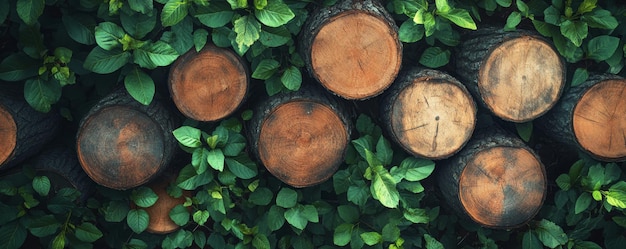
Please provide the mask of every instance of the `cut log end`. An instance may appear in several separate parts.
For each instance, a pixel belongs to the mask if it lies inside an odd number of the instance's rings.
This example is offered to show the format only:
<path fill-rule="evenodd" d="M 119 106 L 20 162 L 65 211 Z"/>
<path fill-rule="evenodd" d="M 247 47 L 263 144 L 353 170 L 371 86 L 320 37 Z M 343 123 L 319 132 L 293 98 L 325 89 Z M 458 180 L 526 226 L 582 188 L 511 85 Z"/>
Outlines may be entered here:
<path fill-rule="evenodd" d="M 178 109 L 187 117 L 200 121 L 214 121 L 224 118 L 236 110 L 241 104 L 245 98 L 248 90 L 249 81 L 247 69 L 238 56 L 229 50 L 212 46 L 207 46 L 198 53 L 192 50 L 180 57 L 170 71 L 169 85 L 172 97 Z"/>
<path fill-rule="evenodd" d="M 191 195 L 190 191 L 184 191 L 182 196 L 175 198 L 171 196 L 167 193 L 167 188 L 171 181 L 167 181 L 167 179 L 162 179 L 164 180 L 154 181 L 147 186 L 152 189 L 158 197 L 157 202 L 153 205 L 147 208 L 146 211 L 149 215 L 149 224 L 146 231 L 156 234 L 167 234 L 175 231 L 180 228 L 169 216 L 170 211 L 176 206 L 185 202 L 186 198 Z"/>
<path fill-rule="evenodd" d="M 402 49 L 396 33 L 388 23 L 379 17 L 360 11 L 353 10 L 342 13 L 334 17 L 323 26 L 314 38 L 311 49 L 311 61 L 313 74 L 323 86 L 332 92 L 347 99 L 364 99 L 380 94 L 393 82 L 400 68 L 402 57 Z"/>
<path fill-rule="evenodd" d="M 336 170 L 341 163 L 348 141 L 348 134 L 344 124 L 339 116 L 330 108 L 323 104 L 312 101 L 291 101 L 279 105 L 262 123 L 260 136 L 258 142 L 260 160 L 271 173 L 282 181 L 294 187 L 305 187 L 317 184 L 329 178 Z"/>
<path fill-rule="evenodd" d="M 505 120 L 516 122 L 526 122 L 534 119 L 544 114 L 556 103 L 559 98 L 565 83 L 565 67 L 558 54 L 552 46 L 543 40 L 530 36 L 522 36 L 517 38 L 506 41 L 493 49 L 484 62 L 479 70 L 478 79 L 478 87 L 481 95 L 487 107 L 497 116 Z"/>
<path fill-rule="evenodd" d="M 538 212 L 542 205 L 546 189 L 546 177 L 542 164 L 534 154 L 523 148 L 497 146 L 479 152 L 472 157 L 459 177 L 459 197 L 464 209 L 473 220 L 486 227 L 515 227 L 525 223 L 533 217 Z"/>
<path fill-rule="evenodd" d="M 626 159 L 626 79 L 613 79 L 603 81 L 596 84 L 586 91 L 574 108 L 572 124 L 575 136 L 581 147 L 600 159 L 610 161 L 618 161 Z"/>
<path fill-rule="evenodd" d="M 4 164 L 11 156 L 13 152 L 17 145 L 17 125 L 10 112 L 1 105 L 0 106 L 0 138 L 2 138 L 0 141 L 0 166 Z"/>
<path fill-rule="evenodd" d="M 391 112 L 391 126 L 393 134 L 405 149 L 415 155 L 433 159 L 439 159 L 448 157 L 461 149 L 471 136 L 475 126 L 476 116 L 476 107 L 468 91 L 457 85 L 449 82 L 422 77 L 415 79 L 414 83 L 404 88 L 394 102 Z"/>
<path fill-rule="evenodd" d="M 164 167 L 163 163 L 165 151 L 161 128 L 155 121 L 141 112 L 128 107 L 120 106 L 111 106 L 104 108 L 89 118 L 80 129 L 77 141 L 77 151 L 80 163 L 87 174 L 95 181 L 104 186 L 115 189 L 126 189 L 138 186 L 146 182 Z"/>

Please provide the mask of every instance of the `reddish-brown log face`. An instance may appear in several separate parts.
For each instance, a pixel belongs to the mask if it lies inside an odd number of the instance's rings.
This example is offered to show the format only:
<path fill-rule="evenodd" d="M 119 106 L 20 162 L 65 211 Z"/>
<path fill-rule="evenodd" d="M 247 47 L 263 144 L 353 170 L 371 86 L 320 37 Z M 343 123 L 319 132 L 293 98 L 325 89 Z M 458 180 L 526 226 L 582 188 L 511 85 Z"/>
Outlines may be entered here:
<path fill-rule="evenodd" d="M 530 152 L 524 148 L 504 147 L 494 147 L 476 153 L 467 164 L 459 179 L 459 189 L 460 199 L 464 209 L 475 222 L 488 227 L 514 227 L 530 220 L 540 209 L 545 195 L 546 187 L 546 178 L 542 163 Z"/>
<path fill-rule="evenodd" d="M 414 154 L 424 157 L 436 159 L 449 156 L 461 149 L 471 136 L 475 126 L 476 107 L 468 92 L 453 83 L 437 82 L 431 82 L 426 78 L 418 78 L 411 85 L 404 88 L 393 104 L 391 116 L 391 124 L 394 133 L 403 147 Z"/>
<path fill-rule="evenodd" d="M 221 119 L 229 115 L 239 107 L 246 95 L 249 80 L 247 71 L 241 61 L 232 51 L 214 46 L 207 46 L 197 54 L 194 49 L 187 53 L 173 65 L 169 81 L 172 97 L 178 109 L 187 117 L 200 121 L 213 121 Z"/>
<path fill-rule="evenodd" d="M 547 112 L 557 101 L 565 84 L 564 75 L 564 65 L 556 51 L 546 42 L 530 36 L 523 37 L 507 41 L 492 50 L 479 70 L 478 85 L 481 96 L 488 108 L 497 116 L 506 120 L 516 122 L 524 122 L 532 120 Z"/>
<path fill-rule="evenodd" d="M 337 114 L 331 108 L 319 103 L 307 101 L 293 101 L 279 105 L 262 123 L 258 144 L 260 158 L 268 171 L 285 183 L 295 187 L 307 187 L 321 182 L 331 177 L 343 159 L 344 152 L 348 142 L 348 136 L 345 125 Z"/>
<path fill-rule="evenodd" d="M 332 18 L 322 27 L 314 38 L 311 50 L 311 56 L 313 73 L 323 86 L 335 93 L 347 99 L 361 99 L 374 96 L 380 93 L 390 85 L 398 74 L 401 62 L 401 50 L 397 36 L 389 25 L 378 17 L 358 11 L 347 11 Z"/>
<path fill-rule="evenodd" d="M 177 205 L 185 203 L 185 197 L 189 197 L 191 195 L 190 191 L 184 191 L 182 196 L 175 198 L 171 196 L 167 193 L 167 188 L 171 182 L 166 179 L 160 179 L 149 184 L 148 187 L 152 189 L 158 197 L 157 203 L 145 209 L 149 216 L 149 224 L 146 231 L 157 234 L 163 234 L 172 232 L 180 228 L 177 224 L 173 222 L 169 215 L 170 211 Z"/>
<path fill-rule="evenodd" d="M 163 137 L 161 129 L 158 124 L 143 113 L 125 106 L 112 106 L 104 108 L 87 119 L 79 131 L 77 142 L 77 151 L 80 162 L 86 173 L 96 182 L 104 186 L 116 189 L 126 189 L 138 186 L 146 182 L 154 176 L 162 167 L 164 151 Z"/>
<path fill-rule="evenodd" d="M 7 111 L 4 106 L 0 105 L 0 165 L 7 161 L 11 156 L 16 146 L 17 140 L 17 126 L 14 119 L 10 112 Z"/>
<path fill-rule="evenodd" d="M 582 97 L 574 108 L 572 123 L 576 139 L 583 148 L 596 156 L 609 161 L 620 160 L 626 159 L 626 80 L 608 80 L 596 84 L 589 89 Z"/>

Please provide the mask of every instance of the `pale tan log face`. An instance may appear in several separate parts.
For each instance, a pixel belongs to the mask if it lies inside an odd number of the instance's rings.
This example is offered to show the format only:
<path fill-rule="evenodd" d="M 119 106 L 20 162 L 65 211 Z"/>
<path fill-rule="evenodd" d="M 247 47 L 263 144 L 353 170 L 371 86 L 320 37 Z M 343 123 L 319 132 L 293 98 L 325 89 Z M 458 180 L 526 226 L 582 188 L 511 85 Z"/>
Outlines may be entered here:
<path fill-rule="evenodd" d="M 11 156 L 17 144 L 17 125 L 10 112 L 0 105 L 0 165 L 7 161 Z"/>
<path fill-rule="evenodd" d="M 149 215 L 149 224 L 146 230 L 151 233 L 162 234 L 173 232 L 179 228 L 177 224 L 173 222 L 169 215 L 170 211 L 176 206 L 185 202 L 185 197 L 191 197 L 191 191 L 183 191 L 183 195 L 177 198 L 170 196 L 167 192 L 167 188 L 171 181 L 175 180 L 175 178 L 170 179 L 166 179 L 162 177 L 162 178 L 149 184 L 148 187 L 152 189 L 158 197 L 157 202 L 153 205 L 147 208 L 145 208 Z"/>
<path fill-rule="evenodd" d="M 361 99 L 371 97 L 380 93 L 390 85 L 397 75 L 401 64 L 401 45 L 398 41 L 397 35 L 389 25 L 379 17 L 358 11 L 347 11 L 330 19 L 325 25 L 321 27 L 311 47 L 311 53 L 313 73 L 318 80 L 329 90 L 347 99 Z"/>
<path fill-rule="evenodd" d="M 559 98 L 565 83 L 564 74 L 564 65 L 556 51 L 546 42 L 530 36 L 523 36 L 519 38 L 509 40 L 494 48 L 482 65 L 479 71 L 478 85 L 481 96 L 488 108 L 497 116 L 506 120 L 516 122 L 524 122 L 532 120 L 540 116 L 546 112 L 556 103 Z"/>
<path fill-rule="evenodd" d="M 581 147 L 596 156 L 610 161 L 626 159 L 626 80 L 607 80 L 596 84 L 584 93 L 581 99 L 576 105 L 574 109 L 572 122 L 575 136 Z"/>
<path fill-rule="evenodd" d="M 268 170 L 275 176 L 284 182 L 296 187 L 304 187 L 319 183 L 329 178 L 334 173 L 341 162 L 347 145 L 348 137 L 344 124 L 338 115 L 331 108 L 319 103 L 308 101 L 293 101 L 279 105 L 263 122 L 258 142 L 260 159 Z"/>
<path fill-rule="evenodd" d="M 533 217 L 541 207 L 546 191 L 546 177 L 541 162 L 530 152 L 524 148 L 508 147 L 494 147 L 476 153 L 467 164 L 459 179 L 459 191 L 460 199 L 464 209 L 474 221 L 485 226 L 492 227 L 512 227 L 524 223 Z"/>

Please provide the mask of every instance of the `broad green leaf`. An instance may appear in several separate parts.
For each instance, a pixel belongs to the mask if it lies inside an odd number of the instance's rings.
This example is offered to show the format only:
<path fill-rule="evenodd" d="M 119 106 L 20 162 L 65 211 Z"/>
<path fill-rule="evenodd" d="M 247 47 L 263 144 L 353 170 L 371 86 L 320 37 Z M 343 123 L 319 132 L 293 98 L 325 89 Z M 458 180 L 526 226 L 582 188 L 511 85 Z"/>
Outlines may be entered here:
<path fill-rule="evenodd" d="M 392 242 L 397 241 L 400 237 L 400 230 L 398 226 L 395 222 L 389 222 L 383 227 L 382 231 L 382 235 L 383 241 Z"/>
<path fill-rule="evenodd" d="M 56 235 L 52 241 L 52 249 L 61 249 L 65 248 L 66 240 L 65 233 L 60 233 Z"/>
<path fill-rule="evenodd" d="M 574 245 L 574 248 L 577 249 L 601 249 L 604 247 L 602 247 L 596 243 L 591 241 L 576 241 Z"/>
<path fill-rule="evenodd" d="M 421 25 L 417 25 L 414 21 L 408 20 L 407 20 L 403 22 L 399 28 L 398 33 L 398 37 L 401 42 L 410 43 L 416 42 L 422 39 L 424 35 L 424 27 Z"/>
<path fill-rule="evenodd" d="M 258 187 L 254 192 L 250 193 L 248 200 L 252 204 L 261 206 L 265 206 L 269 204 L 273 198 L 273 193 L 270 189 L 263 187 Z"/>
<path fill-rule="evenodd" d="M 408 220 L 414 223 L 419 224 L 419 223 L 426 224 L 430 221 L 430 219 L 426 210 L 425 209 L 417 208 L 408 208 L 403 211 L 403 217 Z"/>
<path fill-rule="evenodd" d="M 360 215 L 359 211 L 355 206 L 351 205 L 341 205 L 337 207 L 338 214 L 341 219 L 342 219 L 347 223 L 357 223 Z"/>
<path fill-rule="evenodd" d="M 381 135 L 376 145 L 376 156 L 380 161 L 383 165 L 390 165 L 393 158 L 393 151 L 389 142 L 382 136 Z"/>
<path fill-rule="evenodd" d="M 267 5 L 262 9 L 255 9 L 255 15 L 258 20 L 262 23 L 270 27 L 278 27 L 284 25 L 295 17 L 295 15 L 288 6 L 280 0 L 268 0 Z"/>
<path fill-rule="evenodd" d="M 147 69 L 154 69 L 159 66 L 168 66 L 178 58 L 179 54 L 173 47 L 166 43 L 162 41 L 158 41 L 153 43 L 148 43 L 141 47 L 135 50 L 133 54 L 134 62 L 140 66 Z"/>
<path fill-rule="evenodd" d="M 415 24 L 424 24 L 425 20 L 425 11 L 421 9 L 418 9 L 412 19 Z"/>
<path fill-rule="evenodd" d="M 127 33 L 135 39 L 142 39 L 154 29 L 157 23 L 157 14 L 141 14 L 135 13 L 131 15 L 124 12 L 120 13 L 120 19 L 122 26 Z"/>
<path fill-rule="evenodd" d="M 223 153 L 221 149 L 217 148 L 216 149 L 210 150 L 207 155 L 207 161 L 210 166 L 214 169 L 219 171 L 223 171 L 224 167 L 225 158 Z"/>
<path fill-rule="evenodd" d="M 256 9 L 261 9 L 265 8 L 266 5 L 267 7 L 268 1 L 269 0 L 254 0 L 254 5 Z"/>
<path fill-rule="evenodd" d="M 372 246 L 383 242 L 382 236 L 380 233 L 376 232 L 364 232 L 366 233 L 361 233 L 360 236 L 367 245 Z"/>
<path fill-rule="evenodd" d="M 205 248 L 207 241 L 206 235 L 204 231 L 200 230 L 197 230 L 193 232 L 194 240 L 193 238 L 195 245 L 199 248 Z"/>
<path fill-rule="evenodd" d="M 302 230 L 306 227 L 308 223 L 308 219 L 303 215 L 303 209 L 300 205 L 299 207 L 293 207 L 284 212 L 284 216 L 285 220 L 291 225 L 296 228 Z"/>
<path fill-rule="evenodd" d="M 158 198 L 157 194 L 150 188 L 145 186 L 140 186 L 133 190 L 130 197 L 131 199 L 137 206 L 146 208 L 151 206 L 155 204 L 157 202 Z"/>
<path fill-rule="evenodd" d="M 622 181 L 620 181 L 610 187 L 608 191 L 606 193 L 606 199 L 609 204 L 613 206 L 618 207 L 623 209 L 626 208 L 626 182 Z"/>
<path fill-rule="evenodd" d="M 105 221 L 110 222 L 120 222 L 125 218 L 127 214 L 130 209 L 128 204 L 124 201 L 111 201 L 104 205 L 104 211 L 103 209 Z"/>
<path fill-rule="evenodd" d="M 520 123 L 516 123 L 515 126 L 518 134 L 523 141 L 528 142 L 529 142 L 532 135 L 533 129 L 533 125 L 532 121 L 528 121 L 530 122 Z"/>
<path fill-rule="evenodd" d="M 366 151 L 372 151 L 374 147 L 372 144 L 372 137 L 368 135 L 364 136 L 352 141 L 352 144 L 361 157 L 361 158 L 366 159 L 367 157 Z"/>
<path fill-rule="evenodd" d="M 284 209 L 281 208 L 275 205 L 272 205 L 267 213 L 267 219 L 268 225 L 267 223 L 268 228 L 272 231 L 275 231 L 279 229 L 283 226 L 285 221 L 284 214 Z"/>
<path fill-rule="evenodd" d="M 193 17 L 188 17 L 171 27 L 171 32 L 163 35 L 162 40 L 176 50 L 177 54 L 183 54 L 190 50 L 194 46 L 193 39 L 193 33 L 194 29 L 193 24 Z"/>
<path fill-rule="evenodd" d="M 577 199 L 575 203 L 575 214 L 578 214 L 584 211 L 589 207 L 592 202 L 592 198 L 591 194 L 587 193 L 588 192 L 583 192 Z"/>
<path fill-rule="evenodd" d="M 62 90 L 60 84 L 54 81 L 45 81 L 38 77 L 36 78 L 32 78 L 25 81 L 24 90 L 24 97 L 31 107 L 38 111 L 47 113 L 51 110 L 51 106 L 59 100 L 62 94 Z"/>
<path fill-rule="evenodd" d="M 551 5 L 543 11 L 544 15 L 544 20 L 546 23 L 558 26 L 562 22 L 560 21 L 561 15 L 561 14 L 559 10 L 553 6 Z"/>
<path fill-rule="evenodd" d="M 584 19 L 589 26 L 589 27 L 596 28 L 611 30 L 615 29 L 619 23 L 615 17 L 614 17 L 610 11 L 601 9 L 595 9 L 594 11 L 583 16 Z"/>
<path fill-rule="evenodd" d="M 230 5 L 233 10 L 237 9 L 246 8 L 248 7 L 248 1 L 246 0 L 227 0 L 227 1 Z"/>
<path fill-rule="evenodd" d="M 121 45 L 120 41 L 124 38 L 125 33 L 123 29 L 116 24 L 111 22 L 102 22 L 95 27 L 95 39 L 98 46 L 105 50 L 111 50 Z"/>
<path fill-rule="evenodd" d="M 209 165 L 207 158 L 209 153 L 209 149 L 208 151 L 207 148 L 203 147 L 198 147 L 196 148 L 195 148 L 192 154 L 192 159 L 191 163 L 195 169 L 197 174 L 201 174 L 205 172 L 208 169 Z"/>
<path fill-rule="evenodd" d="M 434 15 L 433 14 L 429 12 L 425 12 L 423 15 L 423 23 L 426 37 L 428 37 L 432 35 L 436 30 L 436 25 L 437 23 Z"/>
<path fill-rule="evenodd" d="M 282 83 L 286 88 L 290 90 L 295 91 L 299 89 L 302 82 L 302 75 L 300 71 L 297 67 L 293 66 L 289 66 L 283 73 L 281 77 L 281 81 Z"/>
<path fill-rule="evenodd" d="M 130 72 L 124 79 L 124 85 L 127 91 L 135 100 L 144 105 L 148 105 L 151 103 L 155 93 L 155 85 L 153 79 L 141 69 L 135 66 Z"/>
<path fill-rule="evenodd" d="M 543 248 L 543 244 L 541 242 L 533 232 L 532 230 L 525 231 L 522 240 L 522 249 L 530 249 Z"/>
<path fill-rule="evenodd" d="M 576 12 L 578 14 L 584 14 L 593 11 L 597 6 L 597 0 L 584 0 L 579 6 Z"/>
<path fill-rule="evenodd" d="M 444 249 L 444 248 L 443 244 L 429 234 L 424 234 L 424 239 L 426 243 L 426 249 Z"/>
<path fill-rule="evenodd" d="M 583 68 L 577 68 L 574 73 L 572 78 L 571 85 L 572 87 L 577 86 L 581 84 L 587 80 L 589 76 L 589 74 L 587 70 Z"/>
<path fill-rule="evenodd" d="M 602 201 L 603 197 L 602 198 L 602 193 L 599 191 L 598 190 L 594 190 L 592 193 L 592 198 L 593 196 L 594 200 L 598 201 Z"/>
<path fill-rule="evenodd" d="M 345 246 L 349 244 L 352 236 L 352 232 L 354 227 L 354 224 L 344 223 L 335 227 L 333 235 L 333 243 L 338 246 Z"/>
<path fill-rule="evenodd" d="M 127 217 L 127 224 L 131 229 L 134 232 L 139 234 L 147 229 L 149 222 L 149 215 L 145 210 L 141 209 L 133 209 L 128 212 Z"/>
<path fill-rule="evenodd" d="M 206 44 L 208 40 L 209 34 L 207 30 L 199 28 L 201 29 L 196 29 L 193 34 L 193 39 L 194 45 L 196 52 L 199 52 Z"/>
<path fill-rule="evenodd" d="M 179 204 L 175 206 L 170 210 L 169 211 L 169 218 L 176 224 L 180 226 L 184 226 L 185 225 L 189 222 L 190 216 L 189 210 L 181 204 Z"/>
<path fill-rule="evenodd" d="M 571 179 L 569 175 L 565 174 L 562 174 L 558 176 L 556 180 L 555 180 L 560 189 L 566 191 L 570 189 L 571 187 Z"/>
<path fill-rule="evenodd" d="M 626 228 L 626 216 L 615 216 L 611 218 L 613 221 L 614 222 L 618 225 L 624 228 Z"/>
<path fill-rule="evenodd" d="M 504 7 L 510 7 L 512 3 L 512 0 L 496 0 L 496 3 L 501 6 Z"/>
<path fill-rule="evenodd" d="M 255 162 L 251 161 L 248 157 L 239 157 L 235 158 L 225 158 L 226 165 L 231 172 L 238 177 L 242 179 L 250 179 L 256 176 L 258 173 Z"/>
<path fill-rule="evenodd" d="M 474 21 L 467 10 L 463 9 L 453 9 L 448 12 L 444 13 L 438 13 L 440 16 L 456 24 L 457 26 L 468 29 L 475 30 L 477 29 L 476 23 Z"/>
<path fill-rule="evenodd" d="M 259 63 L 254 71 L 251 76 L 256 79 L 266 80 L 270 78 L 278 69 L 280 65 L 279 62 L 273 59 L 264 59 Z"/>
<path fill-rule="evenodd" d="M 430 160 L 412 157 L 408 157 L 401 162 L 400 167 L 406 171 L 404 178 L 408 181 L 419 181 L 424 179 L 431 175 L 435 167 L 435 163 Z"/>
<path fill-rule="evenodd" d="M 195 16 L 200 22 L 208 27 L 212 28 L 216 28 L 221 27 L 231 22 L 235 12 L 229 7 L 227 3 L 217 1 L 219 2 L 212 2 L 208 7 L 204 8 L 199 8 Z"/>
<path fill-rule="evenodd" d="M 272 96 L 281 92 L 284 88 L 284 87 L 278 76 L 275 75 L 269 78 L 270 79 L 265 80 L 265 89 L 268 95 L 271 96 Z"/>
<path fill-rule="evenodd" d="M 506 23 L 504 29 L 507 30 L 514 30 L 521 21 L 521 17 L 522 17 L 520 12 L 514 11 L 507 17 Z"/>
<path fill-rule="evenodd" d="M 227 144 L 224 146 L 223 151 L 224 155 L 227 156 L 232 157 L 237 156 L 245 149 L 246 145 L 246 141 L 244 137 L 240 134 L 236 134 L 238 135 L 231 135 Z"/>
<path fill-rule="evenodd" d="M 177 139 L 180 144 L 187 147 L 196 148 L 202 146 L 201 137 L 201 130 L 198 129 L 194 127 L 187 126 L 183 126 L 174 130 L 173 133 L 174 137 Z"/>
<path fill-rule="evenodd" d="M 246 47 L 250 47 L 256 41 L 260 38 L 261 24 L 257 21 L 255 17 L 250 15 L 245 15 L 247 16 L 242 16 L 234 20 L 233 25 L 233 29 L 236 34 L 235 41 L 239 50 L 243 50 L 245 46 Z"/>
<path fill-rule="evenodd" d="M 94 47 L 94 49 L 90 52 L 85 60 L 84 64 L 84 68 L 93 72 L 100 74 L 109 74 L 114 72 L 123 67 L 129 60 L 132 55 L 128 52 L 122 51 L 121 49 L 105 50 L 100 47 Z"/>
<path fill-rule="evenodd" d="M 55 215 L 44 215 L 40 217 L 35 217 L 30 220 L 27 225 L 28 229 L 33 236 L 40 237 L 45 237 L 56 233 L 61 226 L 61 223 L 53 216 Z"/>
<path fill-rule="evenodd" d="M 129 242 L 124 244 L 122 248 L 123 249 L 147 249 L 148 247 L 148 245 L 144 241 L 137 239 L 134 238 L 129 241 Z"/>
<path fill-rule="evenodd" d="M 187 16 L 188 12 L 188 8 L 189 2 L 185 0 L 168 0 L 162 10 L 161 15 L 161 24 L 165 27 L 173 26 L 181 21 Z"/>
<path fill-rule="evenodd" d="M 41 196 L 47 196 L 49 192 L 51 187 L 51 183 L 48 177 L 46 176 L 37 176 L 33 178 L 32 185 L 33 189 Z"/>
<path fill-rule="evenodd" d="M 292 38 L 291 34 L 287 28 L 283 26 L 275 28 L 263 26 L 260 35 L 259 40 L 264 46 L 271 47 L 278 47 L 284 45 L 293 39 Z"/>
<path fill-rule="evenodd" d="M 374 199 L 379 200 L 381 204 L 386 207 L 391 208 L 396 208 L 399 203 L 399 193 L 396 187 L 396 183 L 394 179 L 385 168 L 381 165 L 377 166 L 374 166 L 372 171 L 373 173 L 372 186 L 371 184 L 370 190 Z"/>
<path fill-rule="evenodd" d="M 27 230 L 18 221 L 14 221 L 7 224 L 3 224 L 0 228 L 0 248 L 12 249 L 16 249 L 21 248 L 27 236 Z"/>
<path fill-rule="evenodd" d="M 252 246 L 257 249 L 269 249 L 270 247 L 270 243 L 266 235 L 265 235 L 261 233 L 256 233 L 252 240 Z"/>
<path fill-rule="evenodd" d="M 146 14 L 150 13 L 153 9 L 153 1 L 151 0 L 128 0 L 128 4 L 130 8 L 131 9 L 142 14 Z"/>
<path fill-rule="evenodd" d="M 45 0 L 17 0 L 16 7 L 17 13 L 21 20 L 28 25 L 32 25 L 36 23 L 38 19 L 43 13 L 45 5 Z"/>
<path fill-rule="evenodd" d="M 600 35 L 602 36 L 597 36 L 591 39 L 587 45 L 587 58 L 595 60 L 599 62 L 605 60 L 609 58 L 614 54 L 618 47 L 620 43 L 620 39 L 616 37 L 605 35 Z"/>
<path fill-rule="evenodd" d="M 534 231 L 538 234 L 538 239 L 546 246 L 550 248 L 555 248 L 560 245 L 565 245 L 568 241 L 568 237 L 563 231 L 561 227 L 550 221 L 544 219 L 538 222 L 537 226 Z"/>
<path fill-rule="evenodd" d="M 361 207 L 363 207 L 364 206 L 371 195 L 369 189 L 363 184 L 361 185 L 352 185 L 348 188 L 347 193 L 347 200 Z"/>
<path fill-rule="evenodd" d="M 529 14 L 529 8 L 527 4 L 524 1 L 520 0 L 516 0 L 516 6 L 518 9 L 524 16 L 528 16 Z"/>
<path fill-rule="evenodd" d="M 290 208 L 295 207 L 298 199 L 298 194 L 295 190 L 286 187 L 281 189 L 278 193 L 276 198 L 276 202 L 277 206 L 285 208 Z"/>
<path fill-rule="evenodd" d="M 87 45 L 91 45 L 95 43 L 95 37 L 94 28 L 96 25 L 95 19 L 89 15 L 83 14 L 75 14 L 71 15 L 62 15 L 62 21 L 67 32 L 70 37 L 75 41 L 79 43 Z"/>
<path fill-rule="evenodd" d="M 32 77 L 37 76 L 37 72 L 40 62 L 35 60 L 23 53 L 14 53 L 4 58 L 0 64 L 0 79 L 6 81 L 20 81 Z"/>
<path fill-rule="evenodd" d="M 575 46 L 580 47 L 582 44 L 582 40 L 586 38 L 588 34 L 588 26 L 586 22 L 578 21 L 573 21 L 567 20 L 560 24 L 560 30 L 562 35 L 569 39 Z"/>
<path fill-rule="evenodd" d="M 451 11 L 451 8 L 448 2 L 448 0 L 435 0 L 435 3 L 437 11 L 438 14 L 447 13 Z"/>
<path fill-rule="evenodd" d="M 437 68 L 448 64 L 451 53 L 449 50 L 444 50 L 439 47 L 429 47 L 424 51 L 419 60 L 419 63 L 425 66 L 432 68 Z"/>
<path fill-rule="evenodd" d="M 78 240 L 89 243 L 93 243 L 99 239 L 103 236 L 103 233 L 94 225 L 91 223 L 85 222 L 76 227 L 74 235 L 75 235 Z"/>

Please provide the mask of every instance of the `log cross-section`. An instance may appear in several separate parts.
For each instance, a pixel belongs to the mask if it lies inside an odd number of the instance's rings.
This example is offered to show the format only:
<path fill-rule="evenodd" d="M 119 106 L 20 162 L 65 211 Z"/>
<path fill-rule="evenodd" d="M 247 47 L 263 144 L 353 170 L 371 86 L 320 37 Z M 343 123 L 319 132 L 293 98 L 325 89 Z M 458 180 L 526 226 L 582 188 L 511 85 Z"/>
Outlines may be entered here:
<path fill-rule="evenodd" d="M 341 0 L 336 4 L 329 7 L 318 9 L 308 19 L 302 31 L 302 39 L 301 54 L 310 73 L 316 79 L 328 90 L 346 99 L 366 99 L 380 94 L 393 82 L 399 71 L 402 59 L 402 44 L 398 39 L 397 26 L 383 6 L 377 0 Z"/>

